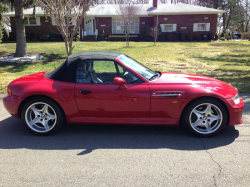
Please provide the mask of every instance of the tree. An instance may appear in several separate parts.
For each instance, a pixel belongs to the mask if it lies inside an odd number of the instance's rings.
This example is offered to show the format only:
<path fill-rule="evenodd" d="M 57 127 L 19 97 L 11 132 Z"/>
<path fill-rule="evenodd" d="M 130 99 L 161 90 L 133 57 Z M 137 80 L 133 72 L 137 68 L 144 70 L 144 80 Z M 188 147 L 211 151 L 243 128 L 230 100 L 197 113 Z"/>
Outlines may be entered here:
<path fill-rule="evenodd" d="M 151 28 L 150 36 L 151 35 L 153 37 L 154 41 L 154 47 L 155 45 L 155 44 L 158 38 L 160 31 L 160 29 L 155 26 Z"/>
<path fill-rule="evenodd" d="M 126 36 L 126 47 L 129 47 L 129 36 L 131 29 L 131 25 L 133 25 L 135 21 L 136 17 L 136 15 L 138 15 L 140 11 L 140 5 L 136 4 L 138 5 L 134 4 L 131 0 L 121 0 L 120 3 L 115 6 L 118 16 L 118 18 L 121 22 L 124 27 L 124 31 Z"/>
<path fill-rule="evenodd" d="M 9 9 L 1 3 L 0 4 L 0 43 L 1 43 L 3 35 L 2 29 L 3 25 L 3 20 L 2 13 L 7 11 Z"/>
<path fill-rule="evenodd" d="M 36 0 L 38 6 L 40 6 L 44 9 L 46 14 L 52 18 L 55 22 L 58 30 L 62 36 L 65 43 L 65 44 L 67 55 L 71 55 L 74 48 L 73 43 L 74 37 L 78 30 L 86 12 L 89 8 L 95 2 L 92 0 Z"/>
<path fill-rule="evenodd" d="M 24 8 L 27 8 L 35 5 L 35 0 L 0 0 L 0 2 L 9 6 L 10 6 L 12 10 L 14 7 L 15 12 L 16 34 L 16 51 L 14 56 L 17 57 L 23 57 L 27 55 L 26 38 L 25 30 L 24 17 Z"/>

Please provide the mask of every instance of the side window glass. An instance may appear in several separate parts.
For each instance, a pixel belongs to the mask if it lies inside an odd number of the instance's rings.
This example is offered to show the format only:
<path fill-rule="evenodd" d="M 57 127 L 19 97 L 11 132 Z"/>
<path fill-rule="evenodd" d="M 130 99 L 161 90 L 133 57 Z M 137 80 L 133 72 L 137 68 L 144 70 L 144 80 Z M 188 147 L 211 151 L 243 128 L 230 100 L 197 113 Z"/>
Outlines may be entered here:
<path fill-rule="evenodd" d="M 119 71 L 121 79 L 122 77 L 126 82 L 127 83 L 143 83 L 143 81 L 139 78 L 126 68 L 121 66 L 122 65 L 117 64 Z"/>
<path fill-rule="evenodd" d="M 82 62 L 81 62 L 78 67 L 77 70 L 77 75 L 76 82 L 79 83 L 96 83 L 100 84 L 105 83 L 113 83 L 113 79 L 118 76 L 117 74 L 117 70 L 116 70 L 114 61 L 100 60 L 86 60 Z"/>

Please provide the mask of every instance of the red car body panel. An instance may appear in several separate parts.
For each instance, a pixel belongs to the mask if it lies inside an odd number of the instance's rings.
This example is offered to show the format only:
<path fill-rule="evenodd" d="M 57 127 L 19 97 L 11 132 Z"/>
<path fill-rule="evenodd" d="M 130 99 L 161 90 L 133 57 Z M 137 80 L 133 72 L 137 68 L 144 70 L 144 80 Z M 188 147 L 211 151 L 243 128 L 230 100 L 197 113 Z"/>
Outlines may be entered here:
<path fill-rule="evenodd" d="M 118 85 L 110 84 L 98 84 L 98 86 L 94 84 L 86 84 L 76 83 L 75 88 L 75 96 L 76 102 L 81 113 L 85 117 L 129 117 L 133 118 L 136 117 L 140 118 L 144 117 L 145 118 L 149 117 L 150 107 L 150 92 L 149 87 L 146 83 L 140 84 L 126 84 L 127 89 L 120 89 Z M 82 90 L 91 91 L 91 94 L 82 95 L 78 92 Z"/>
<path fill-rule="evenodd" d="M 213 97 L 218 99 L 224 103 L 228 110 L 229 116 L 229 125 L 234 125 L 242 123 L 242 115 L 244 104 L 240 97 L 240 103 L 236 105 L 232 99 L 237 94 L 237 90 L 233 86 L 218 80 L 211 78 L 202 76 L 174 73 L 167 73 L 161 72 L 161 76 L 157 79 L 153 81 L 148 81 L 143 77 L 132 69 L 128 67 L 129 70 L 144 81 L 144 83 L 136 84 L 125 84 L 126 89 L 122 89 L 119 85 L 111 84 L 85 84 L 69 82 L 56 81 L 45 77 L 45 72 L 38 73 L 22 77 L 10 83 L 8 87 L 13 94 L 4 98 L 4 106 L 13 116 L 21 118 L 18 112 L 20 105 L 27 97 L 40 95 L 48 97 L 56 101 L 61 107 L 65 114 L 67 122 L 72 123 L 91 123 L 114 124 L 122 124 L 155 125 L 178 125 L 182 113 L 187 104 L 196 98 L 205 97 Z M 90 91 L 91 94 L 82 94 L 78 91 Z M 168 97 L 168 94 L 178 94 L 178 97 Z M 123 64 L 117 59 L 117 63 Z M 160 94 L 166 94 L 163 98 Z"/>

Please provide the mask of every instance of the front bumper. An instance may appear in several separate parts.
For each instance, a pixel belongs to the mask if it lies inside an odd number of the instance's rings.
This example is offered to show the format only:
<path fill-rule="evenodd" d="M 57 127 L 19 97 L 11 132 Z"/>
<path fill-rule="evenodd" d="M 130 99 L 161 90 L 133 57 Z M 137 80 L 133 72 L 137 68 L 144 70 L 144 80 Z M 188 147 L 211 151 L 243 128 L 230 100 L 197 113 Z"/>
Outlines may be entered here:
<path fill-rule="evenodd" d="M 18 113 L 18 108 L 21 102 L 21 98 L 17 96 L 8 96 L 4 98 L 3 97 L 3 102 L 4 106 L 9 113 L 14 116 L 18 118 L 19 118 Z"/>
<path fill-rule="evenodd" d="M 240 100 L 239 104 L 235 104 L 233 100 L 231 98 L 227 98 L 229 99 L 226 99 L 228 107 L 229 113 L 229 124 L 227 125 L 231 126 L 239 124 L 242 124 L 243 122 L 242 116 L 244 107 L 244 103 L 241 97 Z"/>

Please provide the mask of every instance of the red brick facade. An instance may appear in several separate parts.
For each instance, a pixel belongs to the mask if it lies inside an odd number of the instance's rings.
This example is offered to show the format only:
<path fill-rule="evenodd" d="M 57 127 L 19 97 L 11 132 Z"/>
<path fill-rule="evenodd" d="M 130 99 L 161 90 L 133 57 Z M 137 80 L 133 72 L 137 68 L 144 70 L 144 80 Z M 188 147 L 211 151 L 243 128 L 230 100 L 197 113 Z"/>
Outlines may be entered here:
<path fill-rule="evenodd" d="M 211 38 L 214 38 L 215 32 L 216 34 L 217 20 L 217 14 L 194 14 L 190 15 L 159 15 L 158 18 L 158 24 L 177 24 L 177 28 L 176 33 L 182 33 L 183 37 L 184 36 L 187 34 L 191 36 L 191 35 L 195 35 L 197 38 L 201 35 L 200 34 L 208 35 L 206 34 L 211 34 Z M 194 23 L 210 23 L 210 31 L 203 31 L 195 32 L 193 31 L 193 27 Z M 154 22 L 156 25 L 157 21 L 157 16 L 154 16 Z"/>
<path fill-rule="evenodd" d="M 212 39 L 216 32 L 217 20 L 217 14 L 195 14 L 191 15 L 158 15 L 158 25 L 163 24 L 177 24 L 177 29 L 174 35 L 176 35 L 181 32 L 183 36 L 187 35 L 191 36 L 196 35 L 194 36 L 198 37 L 202 34 L 206 35 L 210 34 Z M 25 29 L 27 34 L 32 33 L 35 37 L 39 37 L 39 35 L 47 35 L 59 33 L 56 26 L 53 26 L 50 18 L 45 19 L 45 17 L 40 17 L 40 26 L 26 26 Z M 95 17 L 96 23 L 96 28 L 98 31 L 98 38 L 102 37 L 103 33 L 106 35 L 112 35 L 112 17 Z M 147 27 L 149 26 L 151 27 L 157 23 L 157 16 L 150 17 L 140 17 L 139 26 L 139 36 L 143 41 Z M 193 31 L 193 27 L 194 23 L 210 23 L 210 31 L 196 32 Z M 14 17 L 11 17 L 11 23 L 12 31 L 16 32 L 15 31 L 15 24 Z M 80 31 L 81 38 L 82 40 L 82 29 L 84 29 L 84 20 L 81 26 Z M 170 38 L 171 38 L 173 34 L 169 32 Z"/>

